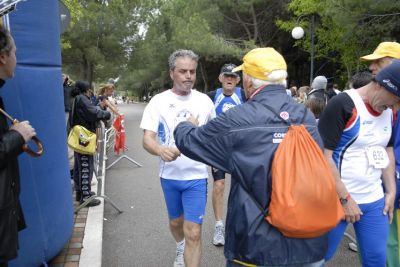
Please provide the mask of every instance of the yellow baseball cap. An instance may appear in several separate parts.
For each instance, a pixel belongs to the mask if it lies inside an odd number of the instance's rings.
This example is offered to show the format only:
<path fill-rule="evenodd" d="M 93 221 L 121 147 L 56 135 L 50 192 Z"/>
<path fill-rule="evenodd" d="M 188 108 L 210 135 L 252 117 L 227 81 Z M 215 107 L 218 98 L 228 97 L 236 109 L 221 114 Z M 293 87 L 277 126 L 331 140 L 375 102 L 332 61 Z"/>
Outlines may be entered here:
<path fill-rule="evenodd" d="M 360 56 L 360 60 L 366 61 L 370 61 L 375 60 L 386 57 L 392 57 L 390 58 L 400 59 L 400 44 L 396 42 L 381 42 L 372 54 L 361 57 Z"/>
<path fill-rule="evenodd" d="M 274 49 L 275 48 L 267 47 L 265 48 L 257 48 L 252 50 L 246 54 L 243 58 L 243 64 L 233 69 L 232 71 L 236 72 L 241 70 L 247 74 L 255 78 L 263 80 L 267 80 L 268 75 L 274 70 L 287 70 L 287 66 L 283 56 Z"/>

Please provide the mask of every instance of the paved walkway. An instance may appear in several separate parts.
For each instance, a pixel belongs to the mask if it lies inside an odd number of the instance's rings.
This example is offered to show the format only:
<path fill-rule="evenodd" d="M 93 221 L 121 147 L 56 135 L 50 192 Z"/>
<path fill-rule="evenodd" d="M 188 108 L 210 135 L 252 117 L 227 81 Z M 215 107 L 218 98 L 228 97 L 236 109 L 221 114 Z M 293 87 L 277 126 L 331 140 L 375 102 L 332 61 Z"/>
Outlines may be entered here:
<path fill-rule="evenodd" d="M 102 246 L 102 230 L 104 206 L 104 199 L 99 206 L 89 208 L 85 207 L 79 210 L 78 213 L 74 214 L 74 229 L 71 237 L 59 254 L 54 257 L 48 264 L 51 267 L 76 267 L 80 266 L 101 267 Z M 73 194 L 74 210 L 77 208 L 79 203 L 75 199 L 75 191 L 73 190 Z M 94 179 L 94 184 L 92 184 L 92 191 L 97 192 L 97 183 Z"/>
<path fill-rule="evenodd" d="M 83 208 L 76 214 L 74 214 L 74 229 L 71 237 L 69 241 L 64 247 L 60 253 L 50 262 L 49 261 L 49 266 L 54 267 L 78 267 L 81 253 L 82 249 L 82 245 L 84 237 L 88 212 L 88 208 Z M 78 207 L 78 202 L 74 201 L 74 208 Z M 75 198 L 75 196 L 72 197 Z"/>

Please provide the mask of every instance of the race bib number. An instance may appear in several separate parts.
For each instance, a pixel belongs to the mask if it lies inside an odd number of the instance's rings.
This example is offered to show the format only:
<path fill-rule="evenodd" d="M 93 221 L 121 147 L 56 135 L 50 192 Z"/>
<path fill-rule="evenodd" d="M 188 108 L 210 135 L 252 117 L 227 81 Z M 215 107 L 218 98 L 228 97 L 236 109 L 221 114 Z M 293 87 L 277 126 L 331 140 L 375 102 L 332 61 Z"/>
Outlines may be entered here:
<path fill-rule="evenodd" d="M 377 169 L 382 169 L 386 168 L 389 164 L 389 158 L 387 153 L 384 147 L 380 146 L 371 146 L 366 148 L 366 149 L 369 165 L 372 166 Z"/>

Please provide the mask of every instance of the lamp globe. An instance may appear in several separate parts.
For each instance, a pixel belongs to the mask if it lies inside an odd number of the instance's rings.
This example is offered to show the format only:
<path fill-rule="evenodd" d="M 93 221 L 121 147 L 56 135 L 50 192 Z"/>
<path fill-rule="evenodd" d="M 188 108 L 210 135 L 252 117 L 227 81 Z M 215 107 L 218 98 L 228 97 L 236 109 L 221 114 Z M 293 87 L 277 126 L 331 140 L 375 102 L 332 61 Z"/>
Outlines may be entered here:
<path fill-rule="evenodd" d="M 296 39 L 301 39 L 304 35 L 304 31 L 302 27 L 298 26 L 294 28 L 293 29 L 291 33 L 293 38 Z"/>

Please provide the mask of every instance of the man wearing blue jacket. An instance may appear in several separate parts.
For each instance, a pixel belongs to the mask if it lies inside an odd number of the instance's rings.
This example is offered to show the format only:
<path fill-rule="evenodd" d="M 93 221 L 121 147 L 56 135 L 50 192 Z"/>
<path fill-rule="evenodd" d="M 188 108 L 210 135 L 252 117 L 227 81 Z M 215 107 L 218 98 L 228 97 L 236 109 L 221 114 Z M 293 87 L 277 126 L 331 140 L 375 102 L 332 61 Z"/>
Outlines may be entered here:
<path fill-rule="evenodd" d="M 300 123 L 305 114 L 304 124 L 317 143 L 322 147 L 322 143 L 318 133 L 314 116 L 301 105 L 295 102 L 285 91 L 286 86 L 287 68 L 284 58 L 274 48 L 258 48 L 250 51 L 243 59 L 244 63 L 233 71 L 243 70 L 243 85 L 248 101 L 222 114 L 202 127 L 196 127 L 197 120 L 193 117 L 179 124 L 174 132 L 176 146 L 185 155 L 193 159 L 215 167 L 232 175 L 231 185 L 226 222 L 226 228 L 224 253 L 227 260 L 227 266 L 319 266 L 323 265 L 327 247 L 327 239 L 325 235 L 315 238 L 299 239 L 286 237 L 274 227 L 268 223 L 257 205 L 267 210 L 271 196 L 271 165 L 275 152 L 287 129 L 286 124 L 269 110 L 265 106 L 271 107 L 283 118 L 293 123 Z"/>

